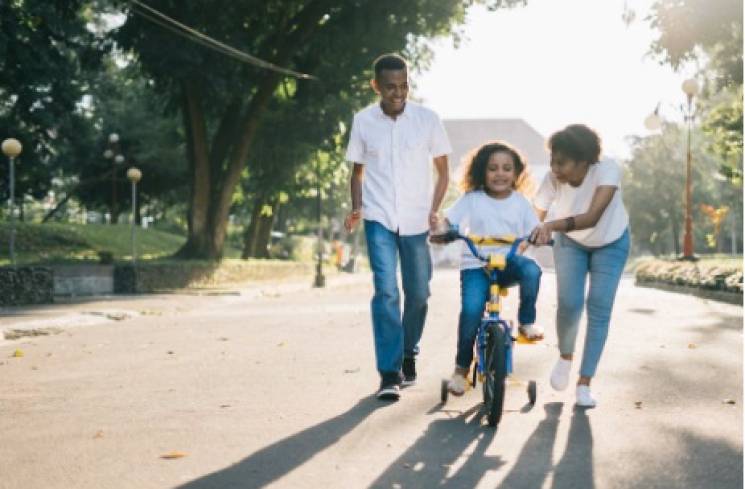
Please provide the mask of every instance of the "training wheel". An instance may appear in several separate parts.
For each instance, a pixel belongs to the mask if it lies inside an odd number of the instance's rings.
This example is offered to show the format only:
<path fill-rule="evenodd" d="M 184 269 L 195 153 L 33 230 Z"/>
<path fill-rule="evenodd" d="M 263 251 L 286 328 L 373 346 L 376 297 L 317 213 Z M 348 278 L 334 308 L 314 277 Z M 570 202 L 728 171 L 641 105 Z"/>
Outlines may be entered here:
<path fill-rule="evenodd" d="M 536 401 L 537 397 L 537 385 L 536 381 L 532 380 L 528 382 L 527 391 L 530 405 L 534 405 Z"/>
<path fill-rule="evenodd" d="M 447 402 L 449 392 L 448 389 L 448 381 L 444 379 L 443 379 L 441 383 L 441 401 L 443 404 Z"/>

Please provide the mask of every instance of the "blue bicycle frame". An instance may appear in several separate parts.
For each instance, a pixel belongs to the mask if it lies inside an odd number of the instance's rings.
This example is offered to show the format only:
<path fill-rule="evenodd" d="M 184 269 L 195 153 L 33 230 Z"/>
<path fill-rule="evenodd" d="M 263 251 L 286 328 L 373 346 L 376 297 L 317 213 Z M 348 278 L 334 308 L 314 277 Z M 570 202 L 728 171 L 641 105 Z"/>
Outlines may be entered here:
<path fill-rule="evenodd" d="M 505 333 L 505 371 L 508 376 L 513 371 L 512 344 L 514 340 L 509 322 L 500 318 L 500 312 L 498 308 L 488 308 L 488 316 L 482 319 L 477 335 L 477 352 L 478 358 L 477 367 L 479 376 L 483 376 L 484 372 L 486 345 L 486 333 L 489 324 L 496 324 L 502 328 Z M 485 270 L 489 277 L 490 289 L 490 297 L 487 304 L 501 304 L 500 287 L 495 295 L 493 287 L 499 283 L 499 274 L 503 271 L 498 268 L 488 266 L 491 258 L 481 254 L 471 238 L 458 233 L 457 239 L 462 239 L 466 244 L 473 255 L 486 264 Z M 519 246 L 527 238 L 514 238 L 509 251 L 505 256 L 505 266 L 516 253 Z"/>

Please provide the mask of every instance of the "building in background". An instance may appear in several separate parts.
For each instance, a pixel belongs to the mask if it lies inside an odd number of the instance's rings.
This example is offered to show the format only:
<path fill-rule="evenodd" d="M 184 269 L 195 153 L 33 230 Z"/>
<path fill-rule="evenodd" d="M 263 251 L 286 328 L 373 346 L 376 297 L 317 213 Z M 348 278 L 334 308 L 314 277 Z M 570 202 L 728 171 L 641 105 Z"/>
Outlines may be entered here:
<path fill-rule="evenodd" d="M 540 184 L 544 176 L 549 170 L 549 154 L 546 148 L 546 138 L 522 119 L 445 119 L 443 123 L 450 139 L 453 151 L 450 156 L 451 170 L 454 177 L 460 179 L 463 157 L 474 148 L 483 144 L 488 141 L 501 140 L 513 145 L 527 158 L 530 170 L 536 186 Z"/>

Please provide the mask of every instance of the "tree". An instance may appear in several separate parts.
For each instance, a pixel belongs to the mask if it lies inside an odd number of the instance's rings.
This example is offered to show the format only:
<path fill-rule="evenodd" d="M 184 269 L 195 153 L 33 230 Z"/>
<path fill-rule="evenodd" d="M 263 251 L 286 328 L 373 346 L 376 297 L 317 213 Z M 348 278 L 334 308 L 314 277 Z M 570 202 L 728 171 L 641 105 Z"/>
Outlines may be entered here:
<path fill-rule="evenodd" d="M 686 132 L 676 124 L 664 124 L 662 134 L 632 140 L 632 155 L 626 166 L 623 185 L 624 199 L 629 215 L 633 241 L 637 251 L 661 255 L 671 253 L 680 254 L 684 206 L 685 164 L 685 148 Z M 713 176 L 721 163 L 720 159 L 706 150 L 706 144 L 695 144 L 693 154 L 693 201 L 694 235 L 696 249 L 703 250 L 710 246 L 710 240 L 706 235 L 715 232 L 711 220 L 701 212 L 701 206 L 706 205 L 718 208 L 726 205 L 742 207 L 742 198 L 737 199 L 726 187 L 719 185 Z M 692 134 L 695 141 L 706 142 L 706 136 L 701 130 Z"/>
<path fill-rule="evenodd" d="M 743 64 L 742 60 L 743 26 L 743 0 L 659 0 L 653 5 L 650 17 L 651 25 L 660 31 L 660 36 L 652 45 L 652 50 L 677 69 L 683 61 L 700 58 L 702 50 L 710 59 L 709 69 L 717 73 L 720 86 L 731 84 L 742 85 Z"/>
<path fill-rule="evenodd" d="M 243 64 L 178 36 L 130 11 L 126 22 L 117 35 L 119 43 L 136 52 L 145 70 L 153 76 L 157 86 L 182 113 L 187 141 L 187 155 L 191 176 L 191 189 L 188 239 L 178 256 L 201 258 L 220 258 L 234 193 L 246 163 L 254 164 L 252 151 L 265 115 L 286 76 Z M 320 85 L 337 85 L 338 89 L 325 92 L 341 99 L 349 97 L 367 82 L 371 59 L 380 52 L 400 51 L 412 45 L 414 54 L 425 53 L 420 37 L 450 33 L 464 18 L 466 7 L 473 2 L 465 0 L 356 1 L 308 0 L 224 0 L 213 2 L 210 9 L 173 0 L 149 1 L 151 6 L 204 33 L 275 64 L 315 75 L 321 81 L 297 81 L 297 91 Z M 494 6 L 523 2 L 493 1 Z"/>
<path fill-rule="evenodd" d="M 693 59 L 701 61 L 704 65 L 701 75 L 707 83 L 699 103 L 704 128 L 712 138 L 710 148 L 722 158 L 721 174 L 737 188 L 741 188 L 742 170 L 743 95 L 742 94 L 743 72 L 742 50 L 743 42 L 743 0 L 659 0 L 654 4 L 649 20 L 660 32 L 660 36 L 652 45 L 652 51 L 676 69 L 684 62 Z"/>
<path fill-rule="evenodd" d="M 182 157 L 183 147 L 179 121 L 176 117 L 165 115 L 165 103 L 152 88 L 149 80 L 143 77 L 137 63 L 131 62 L 121 68 L 109 58 L 102 69 L 91 79 L 85 106 L 81 107 L 74 129 L 77 135 L 75 139 L 59 148 L 60 167 L 65 175 L 75 176 L 66 192 L 74 192 L 76 198 L 87 207 L 93 209 L 108 209 L 115 224 L 119 213 L 128 209 L 130 204 L 130 184 L 125 177 L 128 167 L 137 166 L 145 175 L 137 187 L 142 204 L 157 202 L 174 203 L 186 192 L 187 170 Z M 126 159 L 122 165 L 102 156 L 108 147 L 108 138 L 111 133 L 117 133 L 120 139 L 116 149 Z M 114 204 L 112 197 L 114 193 L 117 197 Z"/>
<path fill-rule="evenodd" d="M 65 2 L 52 2 L 45 0 L 8 0 L 0 3 L 0 138 L 16 137 L 24 146 L 17 175 L 17 195 L 30 194 L 37 198 L 45 195 L 55 174 L 55 148 L 60 142 L 76 137 L 65 130 L 74 116 L 76 106 L 84 92 L 86 83 L 83 73 L 98 67 L 101 56 L 111 47 L 107 40 L 98 37 L 86 27 L 89 17 L 86 7 L 90 2 L 83 0 L 72 0 Z M 7 199 L 8 186 L 7 165 L 0 165 L 0 194 L 3 200 Z"/>

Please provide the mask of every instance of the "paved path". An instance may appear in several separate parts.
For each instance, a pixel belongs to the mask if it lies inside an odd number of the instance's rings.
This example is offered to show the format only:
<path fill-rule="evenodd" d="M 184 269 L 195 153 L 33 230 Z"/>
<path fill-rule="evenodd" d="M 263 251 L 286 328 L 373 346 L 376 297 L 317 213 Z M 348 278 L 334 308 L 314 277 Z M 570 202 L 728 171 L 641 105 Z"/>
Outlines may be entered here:
<path fill-rule="evenodd" d="M 72 305 L 4 310 L 0 330 L 56 328 L 51 335 L 0 342 L 0 488 L 186 488 L 456 488 L 741 488 L 742 482 L 742 308 L 634 286 L 629 278 L 623 281 L 606 352 L 594 386 L 601 406 L 589 411 L 574 410 L 572 392 L 553 393 L 547 383 L 547 373 L 555 358 L 555 335 L 550 327 L 544 345 L 518 347 L 515 382 L 508 388 L 506 413 L 497 432 L 487 427 L 479 415 L 480 393 L 472 391 L 442 407 L 439 403 L 439 382 L 452 371 L 459 300 L 457 271 L 443 270 L 435 274 L 430 316 L 423 339 L 419 385 L 405 390 L 399 403 L 383 404 L 370 397 L 377 384 L 369 322 L 370 277 L 365 275 L 332 277 L 329 288 L 313 291 L 305 283 L 247 288 L 239 295 L 201 296 L 151 296 L 93 301 Z M 545 274 L 538 319 L 551 326 L 555 308 L 554 276 Z M 522 379 L 538 379 L 540 400 L 528 410 Z M 179 451 L 184 457 L 168 460 L 160 456 Z M 515 293 L 508 300 L 514 315 Z"/>

